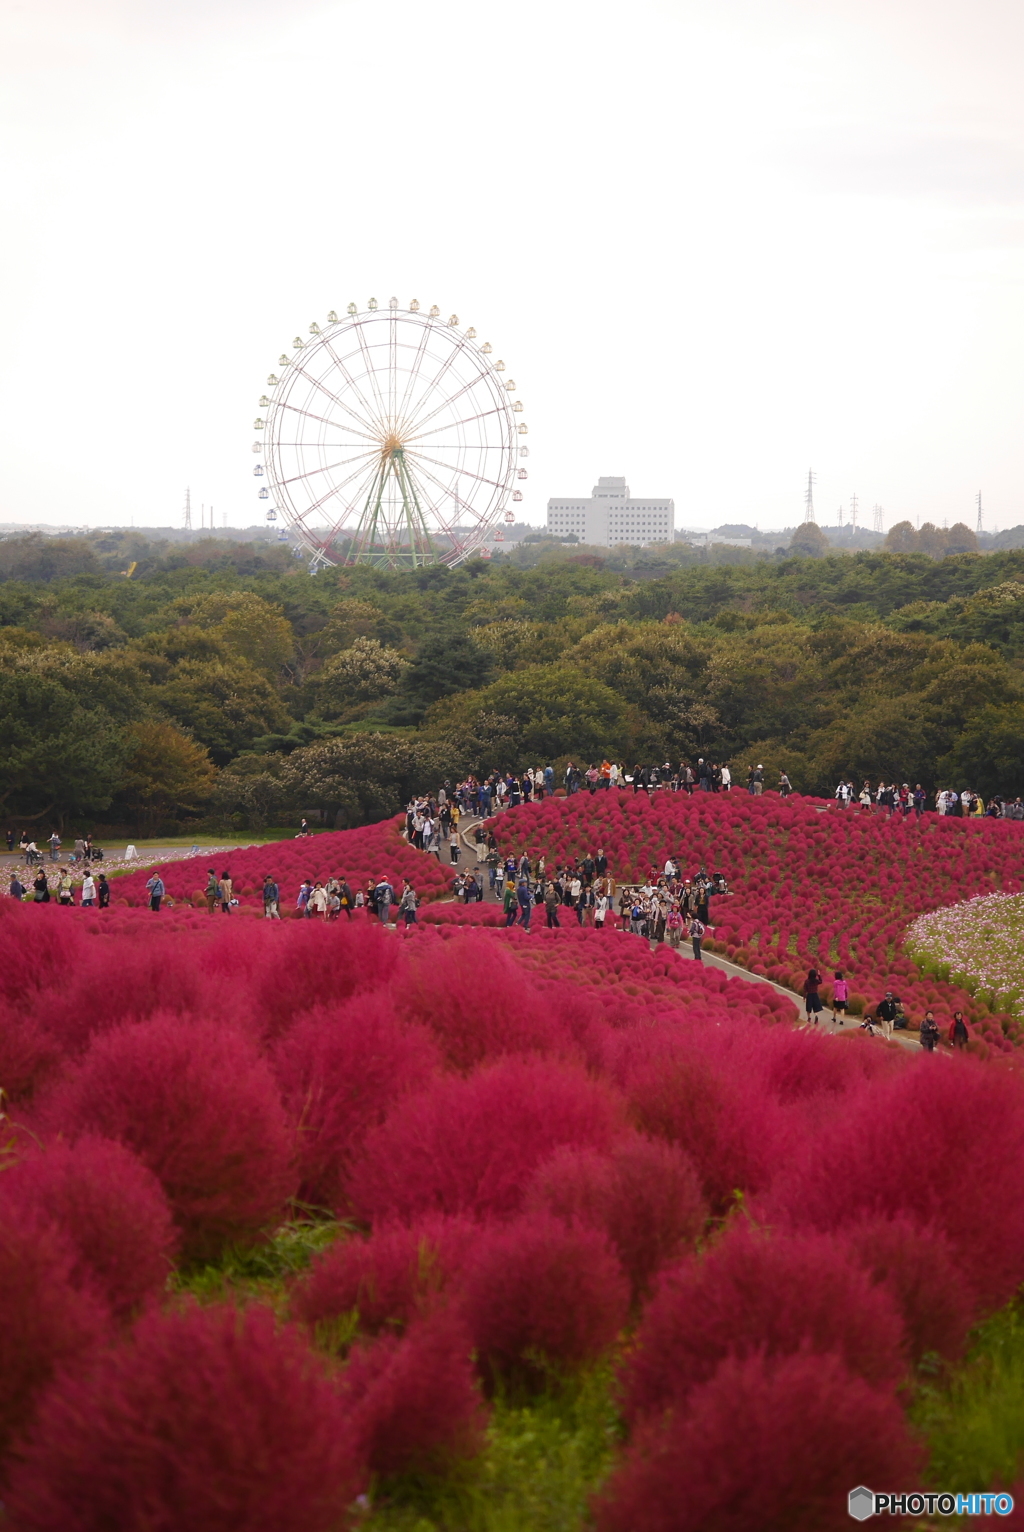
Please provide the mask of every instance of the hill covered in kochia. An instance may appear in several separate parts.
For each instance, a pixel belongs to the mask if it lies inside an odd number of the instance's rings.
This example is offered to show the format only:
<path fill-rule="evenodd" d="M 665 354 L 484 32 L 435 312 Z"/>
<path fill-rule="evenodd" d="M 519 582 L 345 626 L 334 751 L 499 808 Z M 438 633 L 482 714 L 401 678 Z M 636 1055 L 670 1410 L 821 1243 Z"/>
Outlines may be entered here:
<path fill-rule="evenodd" d="M 200 813 L 256 827 L 276 814 L 320 805 L 351 823 L 395 810 L 410 791 L 459 773 L 614 755 L 628 761 L 712 757 L 743 773 L 752 760 L 788 773 L 798 791 L 831 791 L 838 773 L 1014 793 L 1024 791 L 1024 550 L 944 557 L 888 552 L 626 570 L 560 548 L 526 568 L 505 559 L 397 575 L 358 567 L 307 573 L 287 548 L 259 543 L 153 544 L 134 538 L 9 539 L 0 544 L 0 744 L 5 766 L 3 809 L 12 824 L 46 817 L 167 826 Z"/>

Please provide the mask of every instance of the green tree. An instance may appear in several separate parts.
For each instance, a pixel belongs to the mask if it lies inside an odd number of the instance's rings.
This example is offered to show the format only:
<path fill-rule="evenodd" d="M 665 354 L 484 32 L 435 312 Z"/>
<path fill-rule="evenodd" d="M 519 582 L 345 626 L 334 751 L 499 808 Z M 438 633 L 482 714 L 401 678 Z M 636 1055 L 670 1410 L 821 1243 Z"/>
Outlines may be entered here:
<path fill-rule="evenodd" d="M 34 652 L 24 652 L 7 661 L 0 675 L 0 759 L 4 764 L 0 783 L 0 804 L 7 814 L 33 820 L 54 814 L 63 825 L 68 818 L 103 811 L 112 802 L 128 747 L 123 731 L 103 706 L 85 706 L 58 677 L 32 662 Z"/>
<path fill-rule="evenodd" d="M 454 774 L 458 763 L 450 744 L 442 740 L 415 739 L 395 734 L 368 733 L 336 738 L 298 749 L 288 756 L 280 770 L 283 790 L 302 807 L 322 808 L 338 825 L 370 822 L 399 812 L 414 793 L 436 789 L 445 778 Z"/>
<path fill-rule="evenodd" d="M 118 795 L 141 822 L 195 811 L 211 798 L 217 774 L 206 749 L 173 724 L 153 718 L 133 725 L 126 736 L 129 750 Z"/>
<path fill-rule="evenodd" d="M 356 704 L 377 701 L 397 691 L 409 665 L 396 650 L 383 646 L 375 639 L 360 637 L 349 647 L 330 658 L 318 673 L 315 683 L 316 710 L 324 718 L 334 718 L 344 714 Z"/>
<path fill-rule="evenodd" d="M 222 766 L 261 735 L 286 732 L 291 721 L 275 690 L 264 676 L 244 660 L 230 663 L 210 662 L 206 663 L 184 662 L 177 666 L 168 681 L 153 688 L 153 703 L 167 716 L 208 749 L 215 763 Z"/>
<path fill-rule="evenodd" d="M 422 710 L 438 699 L 485 684 L 495 670 L 491 656 L 478 647 L 468 635 L 462 632 L 432 635 L 421 644 L 415 660 L 405 678 L 403 693 Z"/>
<path fill-rule="evenodd" d="M 789 545 L 791 550 L 799 556 L 819 558 L 827 556 L 831 551 L 831 547 L 820 528 L 813 522 L 804 522 L 794 530 Z"/>
<path fill-rule="evenodd" d="M 231 658 L 244 661 L 271 678 L 277 677 L 294 654 L 294 633 L 280 606 L 248 591 L 214 592 L 198 599 L 181 598 L 173 604 L 187 619 L 188 625 L 207 631 Z"/>
<path fill-rule="evenodd" d="M 893 525 L 888 532 L 885 543 L 886 549 L 891 552 L 902 553 L 910 553 L 918 551 L 920 547 L 920 542 L 918 534 L 911 521 L 903 520 Z"/>
<path fill-rule="evenodd" d="M 471 727 L 482 712 L 515 719 L 520 731 L 520 755 L 542 761 L 567 754 L 597 758 L 610 751 L 620 755 L 632 750 L 639 722 L 623 699 L 604 683 L 566 665 L 530 666 L 513 672 L 481 690 L 458 699 L 455 711 L 446 715 L 443 704 L 430 717 L 431 732 L 440 727 L 463 724 Z"/>
<path fill-rule="evenodd" d="M 988 798 L 998 793 L 1011 796 L 1024 795 L 1024 702 L 1016 701 L 1009 704 L 986 706 L 972 716 L 947 753 L 936 764 L 936 785 L 953 786 L 957 791 L 966 786 Z"/>

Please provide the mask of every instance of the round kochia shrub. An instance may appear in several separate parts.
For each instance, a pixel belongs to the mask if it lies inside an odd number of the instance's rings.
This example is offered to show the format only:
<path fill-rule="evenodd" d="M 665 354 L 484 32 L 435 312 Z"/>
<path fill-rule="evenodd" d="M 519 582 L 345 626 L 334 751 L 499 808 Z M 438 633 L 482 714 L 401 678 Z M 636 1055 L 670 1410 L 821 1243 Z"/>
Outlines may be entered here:
<path fill-rule="evenodd" d="M 55 1222 L 76 1254 L 72 1274 L 77 1286 L 92 1286 L 101 1293 L 115 1314 L 124 1317 L 165 1284 L 177 1250 L 178 1238 L 170 1207 L 158 1180 L 133 1153 L 119 1143 L 86 1136 L 71 1144 L 59 1139 L 42 1152 L 30 1154 L 0 1175 L 0 1218 L 6 1223 L 36 1213 Z"/>
<path fill-rule="evenodd" d="M 837 1355 L 804 1352 L 781 1358 L 726 1358 L 709 1380 L 693 1391 L 686 1409 L 643 1424 L 600 1498 L 597 1517 L 598 1532 L 814 1532 L 841 1532 L 850 1525 L 846 1498 L 855 1485 L 909 1486 L 919 1483 L 924 1453 L 911 1436 L 897 1400 L 849 1372 Z"/>
<path fill-rule="evenodd" d="M 350 1401 L 352 1426 L 359 1456 L 375 1474 L 438 1473 L 475 1454 L 482 1445 L 486 1413 L 473 1372 L 470 1341 L 463 1325 L 451 1312 L 416 1321 L 402 1337 L 385 1336 L 355 1349 L 342 1380 L 346 1397 Z"/>
<path fill-rule="evenodd" d="M 33 1404 L 58 1367 L 75 1362 L 104 1338 L 110 1326 L 110 1315 L 96 1294 L 75 1284 L 76 1252 L 61 1231 L 44 1217 L 21 1212 L 12 1219 L 7 1206 L 0 1220 L 0 1458 L 6 1451 L 13 1435 L 24 1430 L 30 1419 Z"/>
<path fill-rule="evenodd" d="M 907 1370 L 903 1325 L 891 1296 L 852 1259 L 845 1241 L 825 1236 L 775 1237 L 738 1227 L 700 1258 L 692 1258 L 665 1273 L 642 1319 L 635 1350 L 625 1367 L 623 1385 L 625 1414 L 631 1421 L 682 1403 L 696 1386 L 708 1380 L 726 1356 L 783 1355 L 804 1350 L 821 1355 L 835 1351 L 873 1386 L 893 1387 Z"/>
<path fill-rule="evenodd" d="M 530 1206 L 545 1209 L 568 1222 L 578 1221 L 604 1231 L 631 1281 L 635 1298 L 643 1295 L 656 1271 L 695 1243 L 704 1227 L 708 1212 L 693 1163 L 677 1146 L 635 1134 L 620 1139 L 605 1156 L 592 1150 L 561 1149 L 539 1168 L 528 1199 Z"/>
<path fill-rule="evenodd" d="M 244 1035 L 211 1022 L 159 1016 L 138 1025 L 119 1028 L 96 1039 L 66 1091 L 57 1092 L 51 1111 L 61 1127 L 116 1139 L 131 1148 L 162 1184 L 182 1234 L 184 1255 L 194 1259 L 213 1256 L 229 1242 L 250 1238 L 280 1214 L 295 1187 L 290 1136 L 276 1087 L 267 1065 Z"/>
<path fill-rule="evenodd" d="M 149 1528 L 185 1529 L 194 1532 L 334 1532 L 348 1525 L 348 1511 L 361 1479 L 348 1409 L 339 1389 L 297 1331 L 277 1329 L 272 1314 L 255 1304 L 243 1312 L 226 1305 L 190 1307 L 145 1315 L 128 1340 L 49 1391 L 13 1476 L 7 1508 L 17 1532 L 148 1532 Z"/>
<path fill-rule="evenodd" d="M 411 1226 L 400 1224 L 376 1228 L 368 1239 L 354 1238 L 336 1243 L 315 1259 L 310 1270 L 294 1287 L 289 1299 L 291 1314 L 309 1327 L 357 1313 L 359 1330 L 367 1334 L 404 1328 L 412 1319 L 433 1309 L 463 1266 L 479 1230 L 469 1220 L 436 1216 L 421 1219 Z"/>
<path fill-rule="evenodd" d="M 921 1057 L 853 1102 L 841 1119 L 825 1127 L 818 1139 L 776 1183 L 765 1203 L 768 1218 L 798 1228 L 839 1229 L 867 1218 L 906 1216 L 945 1235 L 955 1259 L 985 1308 L 1007 1302 L 1024 1280 L 1024 1084 L 1016 1074 L 969 1059 Z M 898 1175 L 885 1171 L 899 1142 L 913 1146 L 914 1173 Z M 843 1174 L 834 1173 L 841 1158 Z"/>
<path fill-rule="evenodd" d="M 386 993 L 365 995 L 338 1006 L 313 1009 L 278 1041 L 271 1061 L 295 1135 L 296 1158 L 300 1179 L 300 1197 L 307 1202 L 341 1211 L 347 1204 L 346 1183 L 349 1162 L 371 1128 L 379 1124 L 400 1096 L 424 1086 L 440 1066 L 440 1051 L 426 1027 L 403 1025 Z"/>
<path fill-rule="evenodd" d="M 569 1225 L 547 1213 L 527 1214 L 507 1226 L 482 1230 L 465 1282 L 461 1306 L 486 1376 L 530 1381 L 545 1364 L 569 1369 L 597 1356 L 611 1345 L 628 1315 L 629 1287 L 604 1235 L 598 1229 Z"/>
<path fill-rule="evenodd" d="M 371 1133 L 351 1173 L 352 1203 L 366 1218 L 393 1217 L 409 1219 L 430 1211 L 481 1217 L 516 1212 L 536 1165 L 562 1144 L 607 1149 L 622 1130 L 620 1098 L 609 1088 L 590 1079 L 582 1070 L 548 1061 L 506 1060 L 465 1078 L 440 1078 L 421 1094 L 405 1099 L 380 1128 Z"/>
<path fill-rule="evenodd" d="M 909 1354 L 915 1363 L 932 1351 L 952 1360 L 959 1355 L 974 1315 L 973 1295 L 965 1276 L 955 1262 L 949 1242 L 938 1230 L 922 1228 L 907 1217 L 869 1219 L 846 1230 L 852 1252 L 876 1283 L 883 1285 L 895 1301 L 903 1320 Z"/>

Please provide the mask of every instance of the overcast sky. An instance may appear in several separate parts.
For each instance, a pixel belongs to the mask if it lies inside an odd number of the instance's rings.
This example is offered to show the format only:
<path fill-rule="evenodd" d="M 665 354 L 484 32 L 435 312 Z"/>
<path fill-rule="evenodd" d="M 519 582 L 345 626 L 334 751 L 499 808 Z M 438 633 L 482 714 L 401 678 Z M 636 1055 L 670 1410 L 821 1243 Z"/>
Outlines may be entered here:
<path fill-rule="evenodd" d="M 525 517 L 542 522 L 548 496 L 587 494 L 599 474 L 625 474 L 634 494 L 675 497 L 678 526 L 799 521 L 807 469 L 814 466 L 819 522 L 858 495 L 864 520 L 877 501 L 888 519 L 969 520 L 981 489 L 988 529 L 1024 522 L 1020 419 L 1024 402 L 1024 6 L 1008 0 L 554 0 L 444 0 L 437 6 L 382 0 L 6 0 L 0 25 L 2 404 L 0 521 L 162 524 L 180 522 L 185 486 L 237 527 L 259 519 L 250 449 L 257 401 L 280 351 L 330 309 L 393 294 L 456 312 L 510 364 L 531 430 Z"/>

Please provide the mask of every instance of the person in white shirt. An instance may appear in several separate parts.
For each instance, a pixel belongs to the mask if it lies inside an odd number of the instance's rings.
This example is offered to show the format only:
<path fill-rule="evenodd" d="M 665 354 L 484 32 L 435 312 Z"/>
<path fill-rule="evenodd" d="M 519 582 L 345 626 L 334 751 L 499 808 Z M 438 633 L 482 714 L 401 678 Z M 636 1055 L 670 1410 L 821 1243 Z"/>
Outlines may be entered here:
<path fill-rule="evenodd" d="M 83 880 L 81 892 L 81 904 L 84 908 L 95 904 L 95 882 L 91 872 L 87 871 Z"/>
<path fill-rule="evenodd" d="M 730 769 L 727 765 L 723 765 L 721 769 L 721 787 L 723 791 L 728 792 L 731 788 L 731 773 Z"/>

